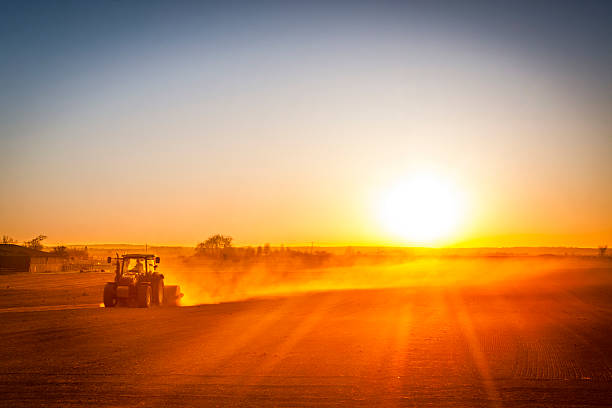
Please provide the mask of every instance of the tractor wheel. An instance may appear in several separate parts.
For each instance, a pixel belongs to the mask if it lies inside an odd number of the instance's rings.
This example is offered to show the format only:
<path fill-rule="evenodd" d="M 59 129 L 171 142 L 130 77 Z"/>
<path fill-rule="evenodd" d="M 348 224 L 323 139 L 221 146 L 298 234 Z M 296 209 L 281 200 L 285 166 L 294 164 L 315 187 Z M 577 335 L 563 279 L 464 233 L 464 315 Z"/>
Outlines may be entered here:
<path fill-rule="evenodd" d="M 113 307 L 117 304 L 116 289 L 115 285 L 112 283 L 107 283 L 104 288 L 104 294 L 103 298 L 105 307 Z"/>
<path fill-rule="evenodd" d="M 163 278 L 159 278 L 153 285 L 152 298 L 152 303 L 155 305 L 162 305 L 164 301 L 164 282 Z"/>
<path fill-rule="evenodd" d="M 137 288 L 137 295 L 138 307 L 142 308 L 146 308 L 150 307 L 151 301 L 151 287 L 148 285 L 138 285 Z"/>

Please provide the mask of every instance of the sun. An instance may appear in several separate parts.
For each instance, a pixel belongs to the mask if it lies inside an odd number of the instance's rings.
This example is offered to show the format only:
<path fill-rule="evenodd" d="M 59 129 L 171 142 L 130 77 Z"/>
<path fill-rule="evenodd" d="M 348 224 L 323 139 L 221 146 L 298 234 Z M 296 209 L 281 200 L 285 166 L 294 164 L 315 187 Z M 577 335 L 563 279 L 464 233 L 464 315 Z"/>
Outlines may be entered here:
<path fill-rule="evenodd" d="M 379 210 L 381 222 L 389 232 L 402 240 L 414 245 L 431 245 L 444 240 L 454 233 L 464 214 L 464 199 L 462 194 L 449 182 L 433 174 L 418 174 L 408 178 L 404 181 L 398 183 L 382 195 Z"/>

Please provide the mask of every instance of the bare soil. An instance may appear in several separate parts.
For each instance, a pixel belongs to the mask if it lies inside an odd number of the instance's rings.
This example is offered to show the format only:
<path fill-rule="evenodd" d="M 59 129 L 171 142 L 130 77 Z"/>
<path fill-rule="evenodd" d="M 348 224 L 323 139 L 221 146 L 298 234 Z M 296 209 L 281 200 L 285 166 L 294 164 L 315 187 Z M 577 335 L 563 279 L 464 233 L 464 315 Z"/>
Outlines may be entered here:
<path fill-rule="evenodd" d="M 568 268 L 532 278 L 477 286 L 459 285 L 326 291 L 186 307 L 140 309 L 96 307 L 101 302 L 102 286 L 113 275 L 96 273 L 82 274 L 9 275 L 0 277 L 0 407 L 104 407 L 299 406 L 570 407 L 612 406 L 612 269 L 606 268 Z"/>

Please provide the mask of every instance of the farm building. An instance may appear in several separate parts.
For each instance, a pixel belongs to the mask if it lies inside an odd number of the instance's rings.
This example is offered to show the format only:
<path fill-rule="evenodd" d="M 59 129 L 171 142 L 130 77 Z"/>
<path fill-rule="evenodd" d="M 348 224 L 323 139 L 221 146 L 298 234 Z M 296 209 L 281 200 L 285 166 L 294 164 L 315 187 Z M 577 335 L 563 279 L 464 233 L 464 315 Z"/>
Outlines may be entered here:
<path fill-rule="evenodd" d="M 0 244 L 0 273 L 23 272 L 50 272 L 61 271 L 64 263 L 64 258 L 51 253 L 36 250 L 13 244 Z"/>

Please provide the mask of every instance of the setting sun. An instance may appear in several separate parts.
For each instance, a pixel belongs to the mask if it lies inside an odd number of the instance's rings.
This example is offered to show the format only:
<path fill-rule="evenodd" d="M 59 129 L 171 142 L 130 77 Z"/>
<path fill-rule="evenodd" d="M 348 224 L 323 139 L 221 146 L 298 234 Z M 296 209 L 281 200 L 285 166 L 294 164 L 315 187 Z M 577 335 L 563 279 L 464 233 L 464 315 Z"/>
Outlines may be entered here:
<path fill-rule="evenodd" d="M 430 244 L 447 237 L 454 232 L 464 216 L 464 198 L 457 189 L 445 180 L 431 174 L 418 174 L 394 186 L 382 197 L 379 211 L 381 220 L 386 229 L 391 233 L 402 239 L 407 240 L 414 244 Z"/>

